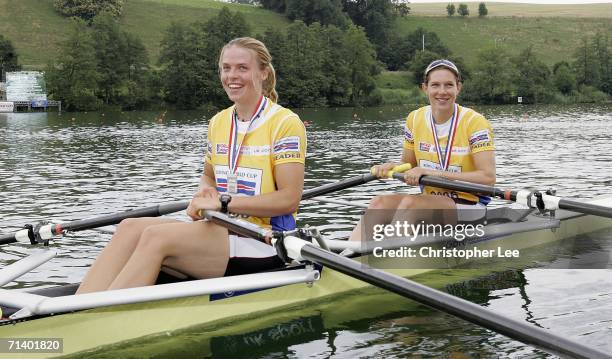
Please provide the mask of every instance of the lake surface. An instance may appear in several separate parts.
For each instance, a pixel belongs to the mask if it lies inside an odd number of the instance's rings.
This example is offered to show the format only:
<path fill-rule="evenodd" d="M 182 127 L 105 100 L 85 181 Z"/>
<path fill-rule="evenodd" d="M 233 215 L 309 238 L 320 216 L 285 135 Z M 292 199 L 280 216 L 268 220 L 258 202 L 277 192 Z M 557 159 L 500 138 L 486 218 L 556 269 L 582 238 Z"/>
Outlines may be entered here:
<path fill-rule="evenodd" d="M 41 220 L 58 221 L 78 219 L 148 206 L 162 202 L 189 199 L 196 189 L 201 171 L 209 114 L 198 112 L 128 112 L 124 113 L 61 113 L 0 114 L 0 231 L 4 233 Z M 531 347 L 398 297 L 374 290 L 366 307 L 376 306 L 384 310 L 360 320 L 345 318 L 329 325 L 329 312 L 334 312 L 334 305 L 353 305 L 349 299 L 297 318 L 280 318 L 274 325 L 301 329 L 280 341 L 242 347 L 236 343 L 248 342 L 248 336 L 260 334 L 270 329 L 265 325 L 239 334 L 225 333 L 221 336 L 191 332 L 169 339 L 167 352 L 146 353 L 150 357 L 194 356 L 235 357 L 404 357 L 416 355 L 458 357 L 503 357 L 548 356 Z M 528 106 L 476 107 L 491 121 L 496 135 L 498 184 L 507 187 L 557 188 L 558 195 L 583 198 L 612 193 L 612 105 Z M 612 351 L 612 271 L 608 269 L 564 269 L 547 256 L 538 267 L 476 275 L 472 280 L 447 286 L 446 290 L 519 320 L 528 321 L 602 350 Z M 307 188 L 362 173 L 375 164 L 400 157 L 403 119 L 414 106 L 390 108 L 298 110 L 302 119 L 308 122 Z M 26 287 L 79 282 L 89 265 L 109 239 L 109 235 L 90 231 L 73 234 L 53 242 L 60 256 L 6 287 Z M 349 232 L 361 212 L 357 209 L 307 200 L 300 209 L 299 222 L 318 226 L 330 236 L 343 236 Z M 375 194 L 398 191 L 415 192 L 398 182 L 372 183 L 343 191 L 334 197 L 365 203 Z M 10 263 L 27 254 L 30 246 L 14 245 L 0 248 L 0 266 Z M 602 248 L 611 253 L 612 234 L 608 230 L 586 244 L 585 253 Z M 185 334 L 192 350 L 170 344 L 180 342 Z M 132 347 L 147 351 L 145 342 Z M 173 217 L 186 218 L 181 212 Z M 609 260 L 602 268 L 611 267 Z"/>

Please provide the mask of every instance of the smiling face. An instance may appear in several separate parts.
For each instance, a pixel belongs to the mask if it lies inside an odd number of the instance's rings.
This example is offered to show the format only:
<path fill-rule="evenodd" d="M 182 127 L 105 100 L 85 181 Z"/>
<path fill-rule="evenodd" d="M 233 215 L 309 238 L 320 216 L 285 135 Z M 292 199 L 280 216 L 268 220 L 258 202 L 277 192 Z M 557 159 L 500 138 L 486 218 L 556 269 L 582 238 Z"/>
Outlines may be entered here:
<path fill-rule="evenodd" d="M 448 69 L 442 67 L 432 70 L 428 75 L 427 82 L 422 85 L 423 90 L 425 91 L 432 107 L 435 112 L 452 113 L 454 104 L 461 89 L 461 84 L 454 73 Z"/>
<path fill-rule="evenodd" d="M 243 104 L 247 105 L 258 100 L 262 94 L 262 86 L 263 82 L 267 77 L 267 71 L 262 71 L 255 55 L 254 51 L 238 46 L 231 46 L 224 49 L 220 61 L 220 74 L 222 85 L 230 100 L 237 104 Z"/>

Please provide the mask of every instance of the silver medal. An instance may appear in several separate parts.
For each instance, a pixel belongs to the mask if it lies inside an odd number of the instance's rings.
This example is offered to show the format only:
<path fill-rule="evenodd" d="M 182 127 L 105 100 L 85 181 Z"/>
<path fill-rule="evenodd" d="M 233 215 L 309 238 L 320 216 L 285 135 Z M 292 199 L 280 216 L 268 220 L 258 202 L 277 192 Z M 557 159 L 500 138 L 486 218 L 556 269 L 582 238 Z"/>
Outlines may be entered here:
<path fill-rule="evenodd" d="M 228 174 L 227 179 L 227 189 L 228 193 L 233 194 L 237 194 L 238 192 L 238 178 L 237 174 Z"/>

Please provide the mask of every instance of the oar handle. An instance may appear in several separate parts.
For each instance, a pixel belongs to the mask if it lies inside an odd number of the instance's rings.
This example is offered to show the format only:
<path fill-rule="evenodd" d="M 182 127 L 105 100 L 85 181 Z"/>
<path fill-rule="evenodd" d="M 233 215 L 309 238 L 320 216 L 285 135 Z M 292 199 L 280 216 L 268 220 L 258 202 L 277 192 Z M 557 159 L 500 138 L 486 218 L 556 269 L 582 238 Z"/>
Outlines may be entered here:
<path fill-rule="evenodd" d="M 412 168 L 412 165 L 409 163 L 404 163 L 402 164 L 394 167 L 386 173 L 386 178 L 395 178 L 394 175 L 397 174 L 404 172 Z M 370 170 L 371 175 L 376 175 L 376 171 L 375 168 L 377 166 L 373 166 Z"/>

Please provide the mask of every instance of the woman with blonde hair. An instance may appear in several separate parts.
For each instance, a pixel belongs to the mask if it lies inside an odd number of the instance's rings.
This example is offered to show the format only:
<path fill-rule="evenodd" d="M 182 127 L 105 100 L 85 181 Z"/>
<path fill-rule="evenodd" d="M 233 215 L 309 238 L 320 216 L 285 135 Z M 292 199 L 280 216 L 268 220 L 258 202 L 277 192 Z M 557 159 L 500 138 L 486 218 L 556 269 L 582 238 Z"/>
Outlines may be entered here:
<path fill-rule="evenodd" d="M 212 210 L 240 215 L 249 221 L 263 227 L 278 230 L 289 230 L 295 228 L 295 216 L 302 195 L 306 146 L 306 135 L 304 125 L 295 113 L 277 104 L 278 96 L 275 90 L 275 72 L 271 62 L 271 56 L 264 44 L 256 39 L 245 37 L 232 40 L 223 47 L 219 59 L 219 69 L 221 84 L 233 105 L 219 112 L 210 120 L 207 136 L 207 153 L 198 191 L 194 194 L 186 213 L 194 221 L 186 222 L 163 218 L 143 218 L 123 220 L 109 243 L 94 263 L 79 288 L 78 293 L 151 285 L 155 283 L 162 266 L 196 278 L 210 278 L 262 271 L 284 266 L 273 247 L 253 239 L 237 236 L 225 228 L 202 220 L 202 210 Z"/>

